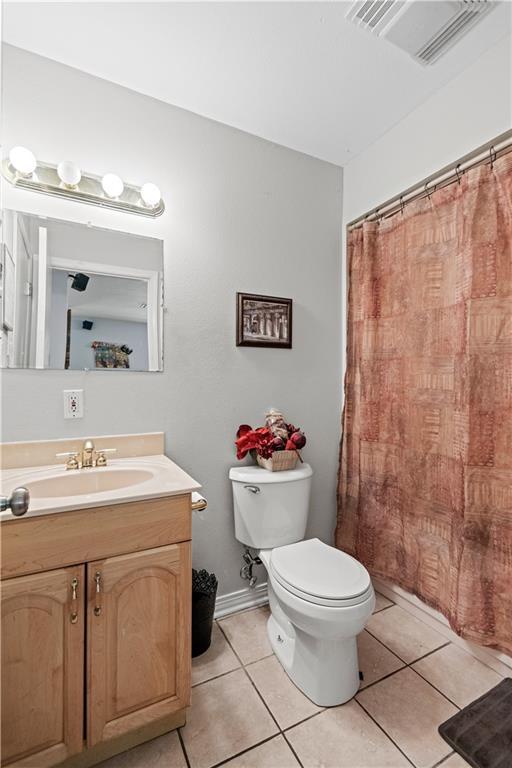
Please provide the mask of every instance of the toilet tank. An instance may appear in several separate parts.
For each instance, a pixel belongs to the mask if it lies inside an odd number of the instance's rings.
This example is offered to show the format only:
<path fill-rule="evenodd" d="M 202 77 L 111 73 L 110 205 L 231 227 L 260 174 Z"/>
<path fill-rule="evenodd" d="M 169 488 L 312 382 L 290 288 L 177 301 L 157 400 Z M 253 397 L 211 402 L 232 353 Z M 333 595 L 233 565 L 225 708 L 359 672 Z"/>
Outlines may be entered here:
<path fill-rule="evenodd" d="M 250 547 L 257 549 L 268 549 L 300 541 L 304 538 L 309 510 L 312 470 L 308 464 L 302 464 L 294 470 L 273 472 L 257 466 L 246 466 L 232 468 L 229 473 L 233 491 L 235 534 L 237 540 Z"/>

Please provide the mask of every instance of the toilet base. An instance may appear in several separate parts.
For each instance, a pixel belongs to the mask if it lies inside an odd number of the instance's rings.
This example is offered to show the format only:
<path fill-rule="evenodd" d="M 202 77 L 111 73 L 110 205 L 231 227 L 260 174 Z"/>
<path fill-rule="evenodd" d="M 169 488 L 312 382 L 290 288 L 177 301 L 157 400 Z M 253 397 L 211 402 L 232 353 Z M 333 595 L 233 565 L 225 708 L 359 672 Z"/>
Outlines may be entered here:
<path fill-rule="evenodd" d="M 356 637 L 341 637 L 317 638 L 307 634 L 290 623 L 278 605 L 272 605 L 272 612 L 267 624 L 267 630 L 270 642 L 276 656 L 294 684 L 316 705 L 326 707 L 339 705 L 348 701 L 357 693 L 360 683 Z"/>

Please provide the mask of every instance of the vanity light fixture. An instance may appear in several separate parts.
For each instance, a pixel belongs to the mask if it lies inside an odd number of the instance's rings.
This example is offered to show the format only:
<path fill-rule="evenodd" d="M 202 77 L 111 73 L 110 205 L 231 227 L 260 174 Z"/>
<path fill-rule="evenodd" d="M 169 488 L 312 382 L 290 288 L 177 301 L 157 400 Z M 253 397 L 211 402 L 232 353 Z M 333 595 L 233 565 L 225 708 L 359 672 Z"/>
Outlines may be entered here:
<path fill-rule="evenodd" d="M 33 153 L 28 149 L 22 146 L 15 146 L 10 150 L 8 159 L 9 165 L 14 172 L 15 176 L 19 175 L 24 178 L 30 178 L 35 170 L 37 165 L 36 159 Z"/>
<path fill-rule="evenodd" d="M 145 183 L 141 189 L 141 197 L 144 203 L 147 207 L 154 208 L 160 203 L 161 199 L 161 193 L 158 187 L 153 183 Z"/>
<path fill-rule="evenodd" d="M 112 173 L 99 176 L 84 172 L 72 161 L 62 161 L 57 165 L 38 161 L 31 151 L 21 146 L 11 148 L 8 157 L 2 161 L 2 175 L 14 186 L 29 191 L 34 191 L 69 199 L 73 199 L 79 202 L 151 217 L 158 217 L 166 209 L 159 189 L 154 183 L 145 183 L 142 187 L 124 182 L 120 177 Z"/>
<path fill-rule="evenodd" d="M 108 173 L 103 176 L 101 182 L 104 193 L 110 198 L 114 199 L 119 198 L 122 194 L 124 190 L 124 184 L 122 180 L 118 175 L 112 173 Z"/>
<path fill-rule="evenodd" d="M 57 166 L 57 174 L 62 183 L 69 189 L 75 189 L 81 181 L 82 174 L 80 169 L 76 164 L 71 161 L 61 161 Z"/>

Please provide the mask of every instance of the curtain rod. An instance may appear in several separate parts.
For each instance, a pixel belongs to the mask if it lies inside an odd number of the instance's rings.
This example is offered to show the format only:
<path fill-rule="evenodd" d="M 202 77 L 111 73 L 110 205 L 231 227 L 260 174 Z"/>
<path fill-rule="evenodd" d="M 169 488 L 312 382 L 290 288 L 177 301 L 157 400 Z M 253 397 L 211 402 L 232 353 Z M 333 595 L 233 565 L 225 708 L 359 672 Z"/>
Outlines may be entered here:
<path fill-rule="evenodd" d="M 435 191 L 459 180 L 465 172 L 482 164 L 492 164 L 498 157 L 512 150 L 512 129 L 461 158 L 455 165 L 451 164 L 392 198 L 384 203 L 352 221 L 346 227 L 350 230 L 360 227 L 366 222 L 380 220 L 391 216 L 400 211 L 409 203 L 430 195 Z"/>

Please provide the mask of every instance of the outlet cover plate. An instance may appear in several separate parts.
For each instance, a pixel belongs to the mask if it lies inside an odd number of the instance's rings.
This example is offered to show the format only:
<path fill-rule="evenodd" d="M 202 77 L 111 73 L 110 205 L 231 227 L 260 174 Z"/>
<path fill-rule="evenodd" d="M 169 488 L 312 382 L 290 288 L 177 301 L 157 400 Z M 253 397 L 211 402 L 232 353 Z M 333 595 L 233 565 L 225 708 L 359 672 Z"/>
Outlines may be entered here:
<path fill-rule="evenodd" d="M 78 389 L 76 390 L 63 390 L 64 406 L 64 419 L 75 419 L 83 417 L 84 403 L 83 389 Z"/>

